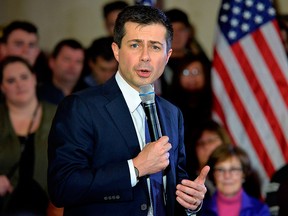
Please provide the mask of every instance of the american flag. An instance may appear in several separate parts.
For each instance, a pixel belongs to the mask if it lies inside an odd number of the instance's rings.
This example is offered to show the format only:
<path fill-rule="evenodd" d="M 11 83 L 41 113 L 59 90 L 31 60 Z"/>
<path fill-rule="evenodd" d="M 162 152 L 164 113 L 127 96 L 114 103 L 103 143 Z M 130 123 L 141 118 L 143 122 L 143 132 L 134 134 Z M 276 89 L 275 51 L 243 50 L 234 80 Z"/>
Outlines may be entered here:
<path fill-rule="evenodd" d="M 275 171 L 288 162 L 288 77 L 288 68 L 287 59 L 281 39 L 279 28 L 276 19 L 276 12 L 270 0 L 223 0 L 220 9 L 216 34 L 212 68 L 212 85 L 214 97 L 214 109 L 213 116 L 225 126 L 231 135 L 233 142 L 246 150 L 252 162 L 253 167 L 257 170 L 263 182 L 263 190 Z"/>

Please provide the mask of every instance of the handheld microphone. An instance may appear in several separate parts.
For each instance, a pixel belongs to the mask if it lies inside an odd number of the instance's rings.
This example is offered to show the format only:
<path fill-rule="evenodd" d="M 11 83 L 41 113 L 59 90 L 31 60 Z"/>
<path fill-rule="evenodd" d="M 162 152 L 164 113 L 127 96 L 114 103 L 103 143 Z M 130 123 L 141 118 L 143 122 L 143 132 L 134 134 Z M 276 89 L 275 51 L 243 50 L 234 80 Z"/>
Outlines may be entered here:
<path fill-rule="evenodd" d="M 140 93 L 139 95 L 142 101 L 144 109 L 145 114 L 146 114 L 149 132 L 150 132 L 151 141 L 155 141 L 162 137 L 162 134 L 160 125 L 156 108 L 155 99 L 155 94 L 153 86 L 151 84 L 147 84 L 149 85 L 140 86 Z"/>

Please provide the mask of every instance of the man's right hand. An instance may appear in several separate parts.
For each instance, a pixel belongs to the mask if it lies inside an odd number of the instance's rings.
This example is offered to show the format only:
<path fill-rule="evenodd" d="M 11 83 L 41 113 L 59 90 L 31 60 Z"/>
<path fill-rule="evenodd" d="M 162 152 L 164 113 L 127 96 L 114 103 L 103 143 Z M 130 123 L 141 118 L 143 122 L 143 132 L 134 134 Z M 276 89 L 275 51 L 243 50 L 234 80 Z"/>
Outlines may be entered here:
<path fill-rule="evenodd" d="M 156 173 L 165 169 L 169 164 L 169 151 L 172 147 L 172 145 L 168 142 L 169 140 L 168 136 L 164 136 L 160 138 L 157 141 L 146 144 L 145 146 L 139 154 L 133 159 L 133 163 L 135 167 L 139 170 L 139 177 L 151 174 Z"/>

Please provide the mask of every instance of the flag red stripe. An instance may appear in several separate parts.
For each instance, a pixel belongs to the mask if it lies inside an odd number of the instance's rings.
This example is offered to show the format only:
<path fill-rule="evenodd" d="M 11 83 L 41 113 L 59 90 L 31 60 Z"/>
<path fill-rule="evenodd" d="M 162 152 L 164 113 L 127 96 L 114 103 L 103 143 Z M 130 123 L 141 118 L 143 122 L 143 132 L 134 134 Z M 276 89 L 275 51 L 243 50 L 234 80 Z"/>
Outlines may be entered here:
<path fill-rule="evenodd" d="M 271 74 L 277 84 L 278 89 L 281 94 L 283 100 L 288 108 L 288 104 L 287 89 L 288 84 L 286 78 L 283 74 L 284 71 L 282 71 L 277 62 L 267 43 L 267 42 L 263 36 L 260 31 L 256 31 L 250 35 L 253 37 L 255 43 L 258 47 L 267 65 L 267 66 L 271 72 Z M 275 20 L 273 21 L 274 27 L 276 30 L 278 28 L 274 25 L 278 25 L 277 24 Z M 275 30 L 275 32 L 270 32 L 273 33 L 279 33 Z M 273 43 L 270 44 L 273 46 Z"/>
<path fill-rule="evenodd" d="M 223 125 L 227 132 L 230 136 L 231 141 L 234 145 L 236 142 L 232 134 L 233 134 L 228 125 L 227 126 L 227 122 L 225 118 L 225 114 L 222 108 L 221 104 L 218 99 L 216 95 L 213 92 L 213 102 L 214 110 L 213 110 L 223 122 Z"/>
<path fill-rule="evenodd" d="M 222 119 L 223 122 L 226 122 L 225 117 L 225 115 L 220 103 L 217 97 L 214 93 L 213 91 L 213 109 L 214 107 L 213 111 L 218 115 L 220 119 Z"/>
<path fill-rule="evenodd" d="M 213 67 L 215 67 L 217 72 L 218 71 L 219 71 L 219 75 L 225 84 L 225 85 L 226 92 L 229 92 L 229 96 L 236 111 L 248 135 L 253 146 L 256 151 L 261 162 L 265 169 L 268 176 L 271 176 L 274 172 L 275 170 L 269 157 L 264 148 L 254 127 L 253 123 L 250 118 L 246 111 L 244 106 L 240 99 L 236 90 L 235 89 L 229 76 L 229 74 L 224 64 L 217 51 L 214 54 Z"/>
<path fill-rule="evenodd" d="M 242 48 L 240 43 L 236 43 L 231 47 L 236 57 L 239 62 L 239 64 L 242 69 L 243 73 L 246 77 L 247 81 L 248 81 L 250 86 L 254 93 L 255 97 L 256 97 L 260 108 L 262 108 L 263 113 L 264 113 L 271 130 L 272 132 L 273 130 L 274 137 L 275 137 L 282 152 L 288 151 L 287 150 L 287 148 L 285 136 L 283 130 L 280 125 L 275 115 L 273 108 L 270 107 L 269 101 L 260 84 L 259 83 L 254 71 Z M 257 31 L 253 34 L 257 34 L 259 36 L 255 38 L 257 38 L 261 37 L 261 31 Z M 285 156 L 285 157 L 286 162 L 288 160 L 287 155 L 282 155 Z M 263 45 L 264 41 L 260 43 Z"/>

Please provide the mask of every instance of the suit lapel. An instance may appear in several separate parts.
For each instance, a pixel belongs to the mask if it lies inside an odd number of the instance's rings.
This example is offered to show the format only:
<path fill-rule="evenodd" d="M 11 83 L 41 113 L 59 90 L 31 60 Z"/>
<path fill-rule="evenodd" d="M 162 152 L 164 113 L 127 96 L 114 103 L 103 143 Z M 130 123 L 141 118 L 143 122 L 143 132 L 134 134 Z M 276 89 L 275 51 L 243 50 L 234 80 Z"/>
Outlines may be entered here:
<path fill-rule="evenodd" d="M 107 83 L 105 90 L 105 95 L 108 99 L 110 102 L 106 105 L 107 111 L 108 111 L 110 115 L 112 120 L 118 129 L 126 143 L 129 150 L 133 157 L 137 155 L 140 151 L 140 147 L 138 143 L 139 142 L 137 136 L 131 115 L 125 100 L 115 79 L 114 77 L 111 81 Z"/>

